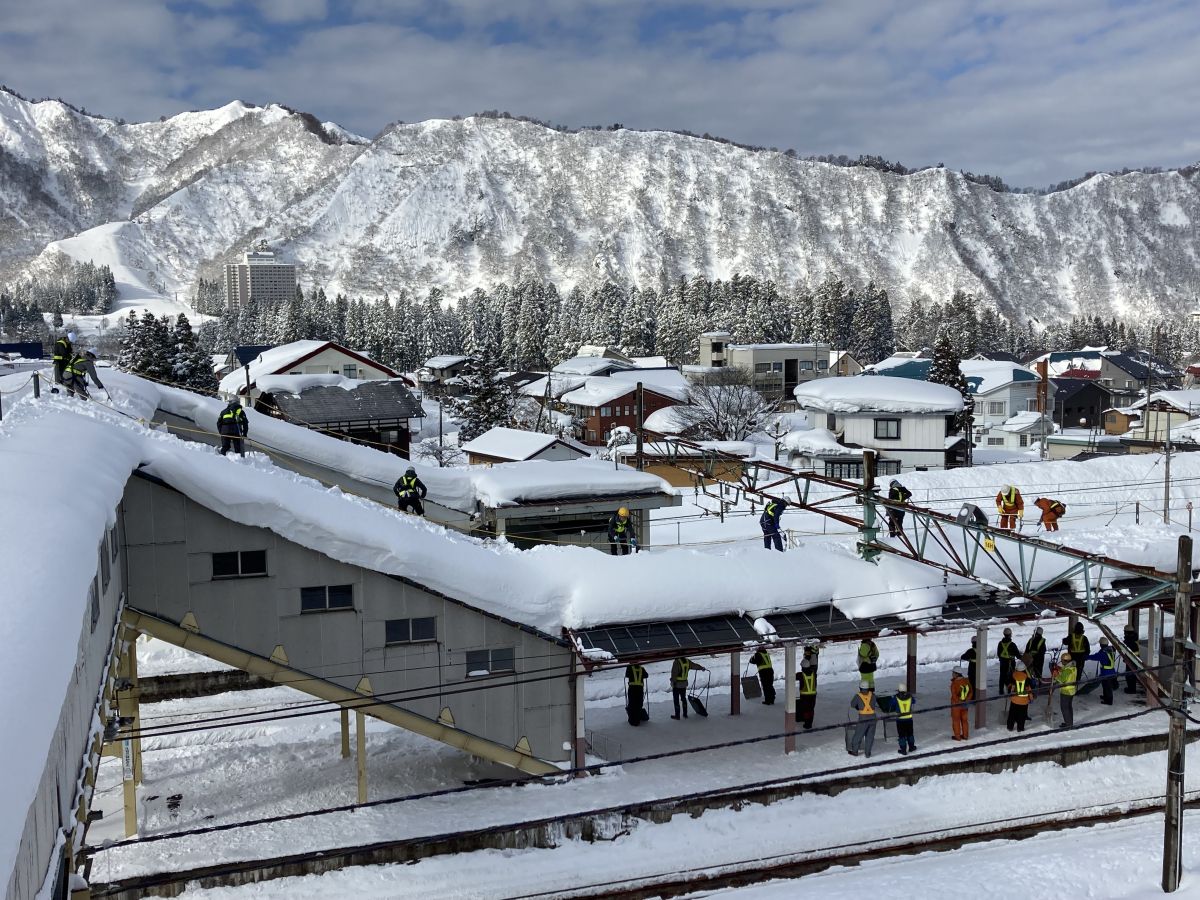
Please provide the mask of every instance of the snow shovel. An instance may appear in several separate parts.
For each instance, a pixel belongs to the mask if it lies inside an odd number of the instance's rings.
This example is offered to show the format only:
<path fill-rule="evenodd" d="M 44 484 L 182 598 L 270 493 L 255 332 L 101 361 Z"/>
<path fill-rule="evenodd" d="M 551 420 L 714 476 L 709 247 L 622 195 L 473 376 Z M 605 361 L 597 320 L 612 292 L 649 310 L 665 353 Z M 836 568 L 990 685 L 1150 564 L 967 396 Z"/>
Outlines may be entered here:
<path fill-rule="evenodd" d="M 845 746 L 847 753 L 851 752 L 852 747 L 853 735 L 855 727 L 855 723 L 850 717 L 850 713 L 847 713 L 847 721 L 844 727 L 845 739 Z"/>
<path fill-rule="evenodd" d="M 706 669 L 705 701 L 700 700 L 696 686 L 697 675 L 693 674 L 692 684 L 687 699 L 693 710 L 699 715 L 703 717 L 708 717 L 706 705 L 709 692 L 709 686 L 711 679 L 711 674 Z"/>
<path fill-rule="evenodd" d="M 756 674 L 747 674 L 751 664 L 747 663 L 747 670 L 741 677 L 741 687 L 743 695 L 746 699 L 751 700 L 762 698 L 761 681 Z"/>

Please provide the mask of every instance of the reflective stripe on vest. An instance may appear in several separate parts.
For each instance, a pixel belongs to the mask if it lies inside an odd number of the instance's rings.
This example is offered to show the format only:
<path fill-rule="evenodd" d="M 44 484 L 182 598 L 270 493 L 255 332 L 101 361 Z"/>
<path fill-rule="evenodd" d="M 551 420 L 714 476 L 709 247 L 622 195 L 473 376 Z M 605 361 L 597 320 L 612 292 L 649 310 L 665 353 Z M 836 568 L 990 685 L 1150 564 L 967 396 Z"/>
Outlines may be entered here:
<path fill-rule="evenodd" d="M 1055 501 L 1050 504 L 1049 510 L 1054 514 L 1060 516 L 1065 512 L 1065 507 L 1061 502 Z"/>
<path fill-rule="evenodd" d="M 1044 637 L 1034 637 L 1028 642 L 1026 652 L 1034 654 L 1039 654 L 1044 653 L 1045 647 L 1045 641 Z"/>
<path fill-rule="evenodd" d="M 685 658 L 678 660 L 680 667 L 680 676 L 673 680 L 686 684 L 690 668 L 690 661 Z"/>
<path fill-rule="evenodd" d="M 639 665 L 630 666 L 629 681 L 630 686 L 642 686 L 645 678 L 646 672 L 645 668 Z"/>
<path fill-rule="evenodd" d="M 1076 692 L 1076 686 L 1077 674 L 1074 664 L 1068 663 L 1060 672 L 1059 682 L 1061 693 L 1066 696 L 1073 696 Z M 1066 676 L 1069 671 L 1069 677 Z"/>
<path fill-rule="evenodd" d="M 624 533 L 629 524 L 629 520 L 618 517 L 615 521 L 614 526 L 614 531 L 618 534 Z"/>
<path fill-rule="evenodd" d="M 773 500 L 768 503 L 764 509 L 764 514 L 773 519 L 777 506 L 776 502 Z"/>
<path fill-rule="evenodd" d="M 896 696 L 896 702 L 899 712 L 899 719 L 912 719 L 912 713 L 913 697 L 905 699 Z"/>
<path fill-rule="evenodd" d="M 1023 673 L 1019 673 L 1013 678 L 1014 692 L 1019 696 L 1025 695 L 1028 691 L 1028 677 Z"/>
<path fill-rule="evenodd" d="M 60 338 L 55 342 L 54 349 L 53 360 L 58 361 L 68 359 L 68 355 L 71 351 L 71 344 L 64 338 Z"/>
<path fill-rule="evenodd" d="M 970 697 L 971 687 L 969 683 L 965 683 L 959 686 L 959 701 L 965 701 Z"/>
<path fill-rule="evenodd" d="M 816 673 L 808 674 L 802 671 L 800 674 L 800 680 L 799 693 L 805 695 L 812 695 L 816 693 Z"/>
<path fill-rule="evenodd" d="M 1001 496 L 1003 503 L 1007 506 L 1011 506 L 1015 505 L 1017 490 L 1014 486 L 1013 488 L 1006 492 L 1001 492 Z"/>
<path fill-rule="evenodd" d="M 1110 671 L 1114 670 L 1117 662 L 1117 655 L 1115 650 L 1110 649 L 1105 652 L 1105 659 L 1101 661 L 1101 667 L 1103 670 Z"/>
<path fill-rule="evenodd" d="M 1086 635 L 1075 635 L 1073 634 L 1070 639 L 1070 646 L 1072 654 L 1078 653 L 1082 653 L 1083 649 L 1083 642 Z"/>
<path fill-rule="evenodd" d="M 768 668 L 773 669 L 773 663 L 769 654 L 764 651 L 757 652 L 754 658 L 756 666 L 760 672 Z"/>
<path fill-rule="evenodd" d="M 236 409 L 227 409 L 223 411 L 220 417 L 220 421 L 237 421 L 241 418 L 243 414 L 240 407 Z"/>
<path fill-rule="evenodd" d="M 67 366 L 65 371 L 77 376 L 84 376 L 86 372 L 86 365 L 84 357 L 78 356 L 73 356 Z"/>
<path fill-rule="evenodd" d="M 1015 643 L 1010 640 L 1000 642 L 1000 650 L 999 655 L 1001 659 L 1009 659 L 1013 658 L 1015 649 Z"/>
<path fill-rule="evenodd" d="M 874 715 L 874 710 L 871 701 L 871 697 L 870 693 L 864 694 L 860 692 L 856 695 L 863 702 L 863 707 L 859 715 Z"/>

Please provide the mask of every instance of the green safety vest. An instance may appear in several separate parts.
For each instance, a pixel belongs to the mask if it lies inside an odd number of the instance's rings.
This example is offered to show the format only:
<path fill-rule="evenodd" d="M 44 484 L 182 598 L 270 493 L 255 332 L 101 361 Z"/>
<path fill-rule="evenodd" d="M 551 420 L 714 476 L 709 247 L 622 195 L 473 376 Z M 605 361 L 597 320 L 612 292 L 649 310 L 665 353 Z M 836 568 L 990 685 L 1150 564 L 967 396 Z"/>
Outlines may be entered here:
<path fill-rule="evenodd" d="M 800 680 L 799 693 L 803 695 L 816 695 L 816 673 L 809 674 L 801 671 Z"/>
<path fill-rule="evenodd" d="M 766 506 L 764 510 L 765 514 L 769 517 L 774 517 L 775 511 L 777 507 L 776 501 L 772 500 Z"/>
<path fill-rule="evenodd" d="M 1060 671 L 1058 678 L 1056 679 L 1060 686 L 1061 693 L 1065 696 L 1074 696 L 1076 692 L 1076 681 L 1077 671 L 1075 667 L 1072 663 L 1067 663 Z"/>
<path fill-rule="evenodd" d="M 1017 673 L 1013 679 L 1014 692 L 1018 696 L 1023 696 L 1029 692 L 1029 680 L 1025 673 Z"/>
<path fill-rule="evenodd" d="M 642 686 L 644 683 L 646 672 L 645 668 L 640 665 L 631 665 L 628 669 L 628 678 L 630 686 Z"/>
<path fill-rule="evenodd" d="M 759 651 L 754 655 L 753 660 L 760 672 L 766 669 L 773 669 L 773 663 L 769 654 L 765 651 Z"/>
<path fill-rule="evenodd" d="M 1003 503 L 1007 506 L 1011 506 L 1015 505 L 1017 493 L 1017 489 L 1015 487 L 1005 492 L 1001 492 L 1001 496 Z"/>
<path fill-rule="evenodd" d="M 221 413 L 220 418 L 221 421 L 239 421 L 244 419 L 245 415 L 241 407 L 232 410 L 228 408 Z"/>
<path fill-rule="evenodd" d="M 86 361 L 84 356 L 76 354 L 70 360 L 66 367 L 65 371 L 73 375 L 83 377 L 86 373 Z"/>
<path fill-rule="evenodd" d="M 1117 661 L 1117 656 L 1116 651 L 1110 648 L 1105 653 L 1105 659 L 1101 661 L 1101 668 L 1105 671 L 1112 671 L 1115 669 Z"/>
<path fill-rule="evenodd" d="M 1044 636 L 1035 636 L 1030 638 L 1029 642 L 1027 643 L 1026 652 L 1034 654 L 1042 654 L 1045 650 L 1045 641 Z"/>
<path fill-rule="evenodd" d="M 68 359 L 72 348 L 70 342 L 64 337 L 58 339 L 54 345 L 53 359 L 55 362 Z"/>
<path fill-rule="evenodd" d="M 1086 636 L 1081 634 L 1079 635 L 1072 634 L 1070 638 L 1070 642 L 1069 644 L 1072 655 L 1083 652 L 1083 643 Z"/>
<path fill-rule="evenodd" d="M 1010 640 L 1001 640 L 999 647 L 999 657 L 1002 659 L 1010 659 L 1014 657 L 1016 648 L 1015 643 Z"/>
<path fill-rule="evenodd" d="M 400 480 L 405 492 L 410 492 L 416 490 L 416 483 L 418 479 L 418 476 L 402 476 Z"/>
<path fill-rule="evenodd" d="M 614 529 L 615 533 L 620 534 L 624 533 L 629 524 L 629 520 L 616 517 L 614 524 Z"/>
<path fill-rule="evenodd" d="M 896 701 L 897 707 L 899 711 L 899 719 L 912 719 L 912 714 L 913 698 L 911 697 L 904 699 L 897 696 Z"/>
<path fill-rule="evenodd" d="M 678 683 L 686 685 L 688 680 L 688 676 L 691 664 L 689 659 L 681 658 L 678 660 L 680 667 L 680 675 L 672 680 Z"/>

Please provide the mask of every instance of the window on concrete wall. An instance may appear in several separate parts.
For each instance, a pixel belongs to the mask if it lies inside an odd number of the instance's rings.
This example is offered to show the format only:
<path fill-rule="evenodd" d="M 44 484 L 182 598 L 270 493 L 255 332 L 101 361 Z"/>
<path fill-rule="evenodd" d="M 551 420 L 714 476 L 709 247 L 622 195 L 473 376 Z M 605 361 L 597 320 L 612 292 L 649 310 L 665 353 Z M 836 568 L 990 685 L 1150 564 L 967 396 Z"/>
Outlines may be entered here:
<path fill-rule="evenodd" d="M 216 553 L 212 553 L 213 579 L 251 577 L 261 577 L 267 575 L 266 557 L 266 550 L 255 550 L 251 551 L 237 551 Z"/>
<path fill-rule="evenodd" d="M 1026 434 L 1021 434 L 1019 437 L 1019 446 L 1023 448 L 1029 446 L 1029 436 Z"/>
<path fill-rule="evenodd" d="M 385 620 L 385 643 L 388 645 L 436 641 L 436 617 L 418 617 L 418 618 Z"/>
<path fill-rule="evenodd" d="M 801 360 L 799 365 L 801 371 L 813 371 L 814 365 L 812 361 Z"/>
<path fill-rule="evenodd" d="M 314 612 L 345 609 L 353 609 L 353 585 L 345 585 L 315 586 L 301 588 L 301 612 Z"/>
<path fill-rule="evenodd" d="M 987 437 L 987 445 L 990 446 L 1000 447 L 1004 446 L 1005 442 L 1004 437 Z"/>
<path fill-rule="evenodd" d="M 342 376 L 354 380 L 357 376 L 357 368 L 355 364 L 344 364 L 342 367 Z"/>
<path fill-rule="evenodd" d="M 857 462 L 826 462 L 825 467 L 825 476 L 840 479 L 857 479 L 863 477 L 863 468 L 861 463 Z"/>
<path fill-rule="evenodd" d="M 880 439 L 895 440 L 901 438 L 901 420 L 888 418 L 880 418 L 874 420 L 874 435 L 876 439 Z"/>
<path fill-rule="evenodd" d="M 831 432 L 836 432 L 836 415 L 832 413 L 828 413 L 826 419 L 826 429 Z"/>
<path fill-rule="evenodd" d="M 466 652 L 466 674 L 467 678 L 484 677 L 495 674 L 510 673 L 515 670 L 515 652 L 513 648 L 496 648 L 498 649 L 470 650 Z"/>

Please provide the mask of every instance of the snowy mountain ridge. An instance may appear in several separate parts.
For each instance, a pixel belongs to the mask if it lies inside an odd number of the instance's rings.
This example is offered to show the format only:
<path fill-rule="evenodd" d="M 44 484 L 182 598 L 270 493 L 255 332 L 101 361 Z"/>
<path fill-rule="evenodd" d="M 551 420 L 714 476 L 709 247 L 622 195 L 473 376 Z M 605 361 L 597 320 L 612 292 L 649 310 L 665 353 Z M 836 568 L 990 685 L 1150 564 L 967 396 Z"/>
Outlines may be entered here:
<path fill-rule="evenodd" d="M 866 168 L 845 168 L 668 132 L 558 131 L 531 122 L 479 117 L 393 125 L 371 140 L 280 106 L 255 107 L 236 101 L 214 110 L 181 114 L 158 122 L 128 124 L 87 116 L 58 101 L 29 102 L 0 90 L 0 283 L 54 266 L 60 254 L 113 266 L 124 298 L 192 292 L 198 277 L 214 278 L 256 240 L 265 240 L 301 266 L 302 283 L 356 296 L 441 287 L 452 297 L 480 286 L 532 277 L 554 280 L 562 287 L 610 279 L 653 287 L 680 277 L 754 275 L 789 285 L 836 275 L 861 283 L 873 278 L 897 301 L 922 293 L 940 301 L 961 287 L 1008 315 L 1052 320 L 1081 312 L 1131 317 L 1181 315 L 1200 297 L 1200 173 L 1195 169 L 1091 179 L 1069 190 L 1047 195 L 999 193 L 942 168 L 902 176 Z"/>

